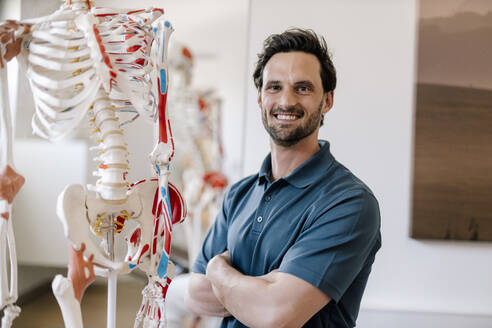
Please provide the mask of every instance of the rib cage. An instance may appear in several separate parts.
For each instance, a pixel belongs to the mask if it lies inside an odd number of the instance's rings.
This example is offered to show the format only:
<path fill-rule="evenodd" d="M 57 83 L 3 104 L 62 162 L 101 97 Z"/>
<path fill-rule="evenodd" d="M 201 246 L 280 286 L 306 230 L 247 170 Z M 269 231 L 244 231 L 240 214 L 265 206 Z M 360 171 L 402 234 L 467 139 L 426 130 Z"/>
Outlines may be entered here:
<path fill-rule="evenodd" d="M 29 54 L 27 58 L 27 74 L 33 94 L 35 110 L 32 122 L 33 132 L 44 138 L 55 140 L 61 138 L 73 130 L 83 118 L 91 104 L 101 83 L 100 77 L 96 74 L 90 54 L 90 50 L 82 32 L 77 28 L 74 22 L 75 12 L 63 7 L 47 20 L 34 26 L 31 40 L 29 44 Z"/>
<path fill-rule="evenodd" d="M 78 125 L 91 105 L 101 84 L 111 99 L 119 101 L 128 110 L 134 110 L 148 118 L 155 117 L 156 105 L 152 82 L 153 67 L 150 58 L 151 47 L 153 38 L 151 23 L 163 13 L 159 10 L 153 9 L 132 12 L 128 14 L 105 8 L 94 8 L 89 12 L 84 14 L 63 6 L 58 12 L 34 26 L 29 48 L 27 75 L 32 89 L 36 111 L 32 121 L 34 133 L 51 140 L 62 138 Z"/>
<path fill-rule="evenodd" d="M 33 93 L 35 108 L 32 124 L 34 133 L 51 140 L 62 138 L 73 130 L 89 112 L 98 144 L 95 148 L 99 150 L 99 156 L 94 159 L 99 162 L 99 168 L 95 175 L 100 177 L 95 186 L 89 186 L 101 195 L 103 199 L 117 200 L 126 198 L 127 183 L 125 177 L 128 170 L 128 154 L 121 125 L 133 121 L 139 116 L 153 120 L 157 111 L 155 96 L 157 92 L 155 67 L 151 60 L 151 54 L 154 37 L 151 24 L 163 13 L 161 9 L 150 9 L 129 12 L 121 9 L 93 8 L 89 12 L 85 10 L 74 10 L 69 6 L 63 6 L 60 10 L 34 26 L 27 59 L 27 74 Z M 120 122 L 119 117 L 121 112 L 134 112 L 133 118 L 125 122 Z"/>
<path fill-rule="evenodd" d="M 155 100 L 156 88 L 154 81 L 156 81 L 155 68 L 150 59 L 152 43 L 154 38 L 151 23 L 162 14 L 161 10 L 153 9 L 131 12 L 130 14 L 118 13 L 116 9 L 96 8 L 91 11 L 91 15 L 79 18 L 78 25 L 83 29 L 91 51 L 91 55 L 98 75 L 102 77 L 102 84 L 109 97 L 127 110 L 133 109 L 139 115 L 152 120 L 156 114 L 157 105 Z"/>

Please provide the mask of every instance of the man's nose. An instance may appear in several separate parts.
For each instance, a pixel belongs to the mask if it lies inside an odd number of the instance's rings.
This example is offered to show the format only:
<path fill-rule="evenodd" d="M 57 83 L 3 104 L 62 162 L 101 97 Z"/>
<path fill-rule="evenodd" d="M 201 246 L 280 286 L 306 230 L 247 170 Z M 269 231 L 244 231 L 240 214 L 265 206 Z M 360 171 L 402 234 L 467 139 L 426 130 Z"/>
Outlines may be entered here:
<path fill-rule="evenodd" d="M 287 108 L 293 106 L 297 104 L 297 98 L 295 94 L 292 90 L 288 90 L 284 89 L 281 94 L 280 97 L 279 101 L 279 105 L 285 108 Z"/>

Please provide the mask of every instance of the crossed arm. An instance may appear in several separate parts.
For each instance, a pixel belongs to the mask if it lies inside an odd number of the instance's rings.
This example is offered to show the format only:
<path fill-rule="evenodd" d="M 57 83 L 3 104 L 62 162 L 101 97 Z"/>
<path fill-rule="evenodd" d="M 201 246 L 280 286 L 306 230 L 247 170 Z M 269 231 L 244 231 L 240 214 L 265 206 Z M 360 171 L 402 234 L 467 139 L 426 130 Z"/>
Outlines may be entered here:
<path fill-rule="evenodd" d="M 197 314 L 219 316 L 227 316 L 232 315 L 244 324 L 250 327 L 300 327 L 331 300 L 325 293 L 303 280 L 287 273 L 274 271 L 262 276 L 255 277 L 244 275 L 232 267 L 228 251 L 216 256 L 209 261 L 205 274 L 192 273 L 188 287 L 188 291 L 185 299 L 188 307 Z"/>

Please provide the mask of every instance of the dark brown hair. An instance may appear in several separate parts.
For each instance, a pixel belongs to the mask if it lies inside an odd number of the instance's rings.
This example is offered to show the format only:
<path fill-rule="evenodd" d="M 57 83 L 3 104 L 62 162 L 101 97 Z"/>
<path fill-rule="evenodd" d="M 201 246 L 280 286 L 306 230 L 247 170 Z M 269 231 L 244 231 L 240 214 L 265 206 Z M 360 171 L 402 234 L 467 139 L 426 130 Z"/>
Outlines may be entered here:
<path fill-rule="evenodd" d="M 332 62 L 330 54 L 328 51 L 326 41 L 322 36 L 318 36 L 314 31 L 310 29 L 291 28 L 280 34 L 272 34 L 263 42 L 263 51 L 258 56 L 258 60 L 253 75 L 254 82 L 257 89 L 260 90 L 263 84 L 263 70 L 270 58 L 277 53 L 299 51 L 315 55 L 318 59 L 320 64 L 321 70 L 320 74 L 323 86 L 324 92 L 334 91 L 336 84 L 336 71 Z"/>

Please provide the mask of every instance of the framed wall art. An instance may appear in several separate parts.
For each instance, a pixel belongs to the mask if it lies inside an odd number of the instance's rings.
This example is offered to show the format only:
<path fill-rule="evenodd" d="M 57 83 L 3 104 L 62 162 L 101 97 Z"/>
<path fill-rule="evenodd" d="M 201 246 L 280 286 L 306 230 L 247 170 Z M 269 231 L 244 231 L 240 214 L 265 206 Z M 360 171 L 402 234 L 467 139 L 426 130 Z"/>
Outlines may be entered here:
<path fill-rule="evenodd" d="M 488 241 L 492 240 L 492 1 L 483 0 L 420 0 L 418 24 L 416 97 L 415 107 L 413 193 L 411 238 Z"/>

